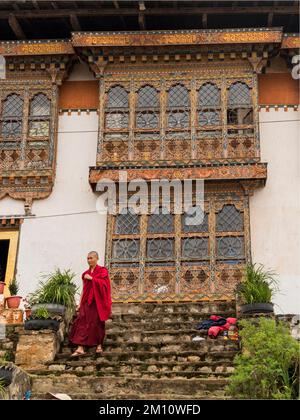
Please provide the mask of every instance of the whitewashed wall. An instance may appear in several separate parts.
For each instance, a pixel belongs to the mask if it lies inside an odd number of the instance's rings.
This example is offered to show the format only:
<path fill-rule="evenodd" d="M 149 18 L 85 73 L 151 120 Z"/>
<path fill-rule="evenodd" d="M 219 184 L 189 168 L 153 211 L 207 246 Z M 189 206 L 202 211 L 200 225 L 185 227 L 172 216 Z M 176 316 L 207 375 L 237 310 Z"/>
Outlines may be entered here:
<path fill-rule="evenodd" d="M 252 252 L 254 262 L 262 263 L 278 273 L 280 291 L 275 299 L 277 313 L 300 313 L 300 173 L 299 138 L 300 128 L 299 124 L 300 112 L 290 109 L 286 112 L 280 108 L 277 112 L 273 109 L 260 111 L 260 137 L 262 161 L 268 162 L 268 179 L 265 187 L 255 192 L 250 201 L 250 209 Z"/>

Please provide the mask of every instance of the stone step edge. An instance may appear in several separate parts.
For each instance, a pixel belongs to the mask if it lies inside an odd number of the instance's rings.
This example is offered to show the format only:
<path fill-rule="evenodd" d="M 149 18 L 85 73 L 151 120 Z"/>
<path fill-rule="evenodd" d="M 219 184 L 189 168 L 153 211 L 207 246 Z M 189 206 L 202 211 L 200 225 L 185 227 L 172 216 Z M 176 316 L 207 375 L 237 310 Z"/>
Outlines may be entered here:
<path fill-rule="evenodd" d="M 56 377 L 60 377 L 64 374 L 70 373 L 74 374 L 77 378 L 90 377 L 94 377 L 94 379 L 103 378 L 110 378 L 112 377 L 122 379 L 153 379 L 157 380 L 162 379 L 180 379 L 188 381 L 195 379 L 228 379 L 232 374 L 232 372 L 222 372 L 218 373 L 212 372 L 179 371 L 151 372 L 145 371 L 134 373 L 129 372 L 111 371 L 108 372 L 96 371 L 91 372 L 87 371 L 65 370 L 50 370 L 46 371 L 43 371 L 39 373 L 33 372 L 41 377 L 48 377 L 52 375 Z M 30 371 L 26 372 L 30 374 Z"/>
<path fill-rule="evenodd" d="M 50 371 L 35 371 L 34 373 L 30 373 L 31 381 L 45 377 L 51 377 L 52 379 L 59 378 L 61 382 L 61 377 L 70 378 L 74 378 L 74 379 L 79 377 L 83 379 L 95 379 L 99 378 L 108 380 L 112 382 L 114 381 L 118 382 L 123 380 L 123 383 L 133 382 L 135 385 L 137 381 L 138 382 L 147 382 L 148 385 L 150 381 L 151 382 L 159 382 L 166 383 L 166 387 L 168 384 L 168 382 L 174 384 L 174 382 L 182 383 L 193 382 L 198 383 L 202 385 L 209 384 L 219 385 L 223 386 L 228 384 L 229 380 L 228 378 L 211 378 L 207 377 L 191 378 L 190 379 L 184 378 L 153 378 L 131 377 L 125 374 L 125 375 L 121 377 L 110 375 L 103 376 L 98 376 L 93 373 L 95 372 L 73 372 L 59 371 L 59 375 L 54 374 Z"/>
<path fill-rule="evenodd" d="M 195 396 L 186 395 L 182 394 L 177 395 L 167 394 L 162 395 L 160 394 L 121 394 L 119 393 L 115 395 L 111 394 L 95 393 L 73 393 L 67 394 L 73 399 L 79 399 L 102 400 L 121 400 L 125 399 L 136 400 L 149 400 L 147 401 L 156 400 L 175 400 L 180 401 L 191 400 L 196 401 L 200 399 L 215 400 L 227 400 L 232 398 L 225 395 L 218 395 L 211 392 L 207 391 L 207 393 L 203 392 Z M 33 393 L 31 400 L 32 399 L 48 399 L 41 397 L 46 397 L 47 393 Z M 93 398 L 77 398 L 79 397 L 95 397 Z"/>
<path fill-rule="evenodd" d="M 102 359 L 102 357 L 106 357 L 110 356 L 114 357 L 123 356 L 142 356 L 149 355 L 149 357 L 155 355 L 159 355 L 163 357 L 168 356 L 175 356 L 184 357 L 188 355 L 203 356 L 210 355 L 214 357 L 233 357 L 240 352 L 238 349 L 230 349 L 232 350 L 220 351 L 201 351 L 197 350 L 189 351 L 184 351 L 180 352 L 176 351 L 171 352 L 165 351 L 167 352 L 140 351 L 118 352 L 103 352 L 100 356 L 95 353 L 87 353 L 82 356 L 78 356 L 74 357 L 74 361 L 80 359 L 84 360 L 87 358 L 92 358 L 93 360 Z M 55 360 L 50 362 L 51 363 L 67 358 L 69 353 L 58 353 Z M 67 359 L 70 360 L 70 357 Z"/>
<path fill-rule="evenodd" d="M 172 365 L 179 366 L 203 366 L 205 363 L 205 366 L 220 366 L 223 364 L 228 364 L 232 361 L 224 360 L 216 360 L 208 362 L 206 361 L 188 361 L 184 362 L 180 361 L 150 361 L 152 362 L 144 361 L 108 361 L 99 359 L 99 361 L 93 361 L 93 363 L 82 365 L 80 360 L 72 360 L 58 363 L 54 362 L 47 362 L 46 365 L 49 366 L 57 365 L 80 366 L 101 366 L 105 367 L 116 366 L 141 366 L 145 365 L 150 366 L 154 365 L 161 366 L 174 366 Z"/>

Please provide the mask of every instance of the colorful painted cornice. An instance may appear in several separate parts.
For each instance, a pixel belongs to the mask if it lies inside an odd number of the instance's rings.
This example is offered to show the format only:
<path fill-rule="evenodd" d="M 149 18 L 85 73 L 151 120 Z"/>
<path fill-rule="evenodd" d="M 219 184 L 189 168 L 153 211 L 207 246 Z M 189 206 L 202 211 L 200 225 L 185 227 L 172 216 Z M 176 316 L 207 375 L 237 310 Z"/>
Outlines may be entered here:
<path fill-rule="evenodd" d="M 283 49 L 292 48 L 298 48 L 300 43 L 298 34 L 283 34 L 282 28 L 265 28 L 249 29 L 245 28 L 243 29 L 209 30 L 158 31 L 116 32 L 74 32 L 71 39 L 63 40 L 40 40 L 6 41 L 0 42 L 0 55 L 9 56 L 48 55 L 75 54 L 75 48 L 94 47 L 137 47 L 160 46 L 185 45 L 214 45 L 247 44 L 279 44 Z"/>

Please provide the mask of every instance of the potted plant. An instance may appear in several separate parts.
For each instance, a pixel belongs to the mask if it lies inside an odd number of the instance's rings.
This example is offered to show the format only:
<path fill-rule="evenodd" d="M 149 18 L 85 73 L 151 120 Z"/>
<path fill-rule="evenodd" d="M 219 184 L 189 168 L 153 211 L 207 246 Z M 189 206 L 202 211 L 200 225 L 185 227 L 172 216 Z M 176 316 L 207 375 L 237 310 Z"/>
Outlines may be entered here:
<path fill-rule="evenodd" d="M 6 301 L 8 308 L 13 309 L 18 309 L 22 298 L 21 296 L 18 296 L 19 287 L 19 283 L 17 281 L 15 277 L 13 279 L 8 286 L 9 291 L 11 296 L 6 298 Z"/>
<path fill-rule="evenodd" d="M 24 305 L 24 307 L 26 319 L 27 319 L 30 317 L 32 310 L 31 312 L 31 307 L 29 302 L 27 298 L 25 298 L 23 299 Z"/>
<path fill-rule="evenodd" d="M 49 313 L 63 315 L 67 309 L 74 311 L 76 303 L 75 297 L 77 292 L 77 287 L 73 280 L 76 275 L 69 270 L 62 271 L 57 268 L 54 272 L 44 276 L 45 281 L 41 281 L 37 290 L 29 296 L 29 301 L 31 305 L 32 314 L 34 314 L 38 309 L 42 307 L 47 309 Z"/>
<path fill-rule="evenodd" d="M 50 317 L 50 313 L 48 311 L 45 307 L 39 307 L 31 317 L 27 320 L 26 318 L 24 325 L 25 330 L 33 330 L 50 329 L 56 331 L 59 329 L 60 320 L 54 319 Z"/>
<path fill-rule="evenodd" d="M 275 292 L 278 290 L 274 272 L 266 270 L 262 264 L 251 264 L 246 265 L 244 278 L 237 288 L 237 293 L 243 303 L 240 308 L 241 312 L 246 314 L 261 313 L 272 313 L 274 305 L 272 302 L 272 298 Z"/>

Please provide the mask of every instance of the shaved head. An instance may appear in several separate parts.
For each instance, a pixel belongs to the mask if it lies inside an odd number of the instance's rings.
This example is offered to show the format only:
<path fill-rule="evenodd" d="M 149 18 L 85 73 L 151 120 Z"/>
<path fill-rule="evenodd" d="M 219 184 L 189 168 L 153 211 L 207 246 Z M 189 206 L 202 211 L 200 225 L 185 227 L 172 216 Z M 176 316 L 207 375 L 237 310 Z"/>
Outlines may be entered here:
<path fill-rule="evenodd" d="M 97 252 L 95 251 L 90 251 L 88 254 L 88 256 L 91 255 L 97 256 L 96 257 L 98 260 L 99 256 Z"/>

